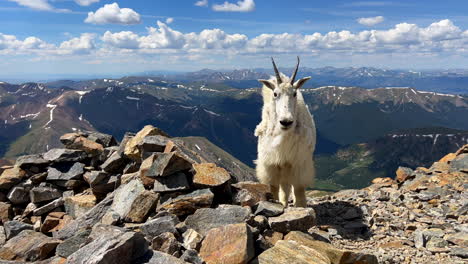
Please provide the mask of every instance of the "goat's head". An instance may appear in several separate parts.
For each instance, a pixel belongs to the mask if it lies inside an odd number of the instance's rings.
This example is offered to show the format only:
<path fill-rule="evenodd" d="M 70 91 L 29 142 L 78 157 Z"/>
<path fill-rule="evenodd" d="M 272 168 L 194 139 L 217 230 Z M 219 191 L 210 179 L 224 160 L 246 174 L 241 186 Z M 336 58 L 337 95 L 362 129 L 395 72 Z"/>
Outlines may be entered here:
<path fill-rule="evenodd" d="M 273 58 L 272 59 L 273 66 L 276 76 L 276 80 L 258 80 L 265 86 L 273 91 L 273 99 L 271 102 L 275 110 L 276 116 L 276 121 L 279 122 L 279 125 L 282 130 L 287 130 L 292 127 L 296 121 L 297 111 L 297 93 L 298 89 L 302 87 L 311 77 L 302 78 L 297 81 L 295 81 L 300 61 L 298 56 L 297 59 L 297 64 L 295 69 L 291 77 L 287 80 L 283 80 L 283 79 L 278 70 Z"/>

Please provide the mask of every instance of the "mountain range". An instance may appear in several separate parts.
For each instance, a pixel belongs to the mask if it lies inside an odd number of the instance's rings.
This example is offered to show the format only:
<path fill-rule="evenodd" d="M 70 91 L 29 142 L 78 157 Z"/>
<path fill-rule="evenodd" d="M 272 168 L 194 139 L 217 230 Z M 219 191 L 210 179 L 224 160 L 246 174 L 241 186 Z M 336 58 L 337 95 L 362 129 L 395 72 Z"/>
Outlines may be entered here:
<path fill-rule="evenodd" d="M 204 70 L 177 77 L 147 76 L 125 77 L 118 79 L 97 79 L 81 81 L 64 80 L 47 83 L 0 84 L 0 157 L 14 158 L 19 155 L 43 152 L 60 145 L 58 139 L 61 134 L 74 131 L 99 131 L 111 134 L 120 140 L 126 131 L 135 131 L 149 123 L 159 127 L 174 136 L 203 136 L 248 165 L 253 166 L 253 161 L 256 157 L 256 139 L 253 135 L 253 130 L 260 120 L 262 102 L 256 78 L 268 78 L 268 73 L 257 70 L 233 71 L 226 75 L 216 71 Z M 313 88 L 309 86 L 302 91 L 317 124 L 318 140 L 316 152 L 319 178 L 331 182 L 322 189 L 334 189 L 355 184 L 362 186 L 378 175 L 388 175 L 394 172 L 396 164 L 406 164 L 410 166 L 423 166 L 439 158 L 444 153 L 455 151 L 459 146 L 467 143 L 468 117 L 468 97 L 462 95 L 423 91 L 412 88 L 390 87 L 370 89 L 352 86 L 326 86 Z M 351 172 L 358 176 L 360 180 L 351 180 Z M 387 153 L 395 153 L 395 159 Z M 418 149 L 412 148 L 417 143 Z"/>

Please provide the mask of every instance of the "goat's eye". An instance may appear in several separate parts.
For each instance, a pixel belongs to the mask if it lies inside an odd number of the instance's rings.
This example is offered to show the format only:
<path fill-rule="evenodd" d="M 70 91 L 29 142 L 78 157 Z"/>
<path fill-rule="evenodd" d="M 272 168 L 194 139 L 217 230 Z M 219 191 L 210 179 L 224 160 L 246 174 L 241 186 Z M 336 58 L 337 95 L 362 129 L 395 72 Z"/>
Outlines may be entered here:
<path fill-rule="evenodd" d="M 278 95 L 275 91 L 274 96 L 275 97 L 279 96 Z"/>
<path fill-rule="evenodd" d="M 293 94 L 293 97 L 296 97 L 297 93 L 295 91 Z"/>

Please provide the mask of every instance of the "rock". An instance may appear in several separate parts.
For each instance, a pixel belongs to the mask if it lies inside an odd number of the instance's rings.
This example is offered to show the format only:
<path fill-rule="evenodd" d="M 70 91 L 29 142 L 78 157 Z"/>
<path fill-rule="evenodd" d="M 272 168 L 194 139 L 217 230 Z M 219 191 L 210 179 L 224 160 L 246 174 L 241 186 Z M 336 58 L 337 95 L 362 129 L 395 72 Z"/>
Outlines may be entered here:
<path fill-rule="evenodd" d="M 143 141 L 145 137 L 150 136 L 154 136 L 158 135 L 166 137 L 168 137 L 168 135 L 164 132 L 158 128 L 154 127 L 150 125 L 147 125 L 141 130 L 132 138 L 126 143 L 124 152 L 126 156 L 133 160 L 140 160 L 141 158 L 141 151 L 138 145 L 142 144 Z"/>
<path fill-rule="evenodd" d="M 82 177 L 84 173 L 85 164 L 77 162 L 70 166 L 68 164 L 54 167 L 49 167 L 48 171 L 47 180 L 48 181 L 61 181 L 78 180 L 82 179 Z"/>
<path fill-rule="evenodd" d="M 170 213 L 172 213 L 179 216 L 184 215 L 191 214 L 200 208 L 207 207 L 211 206 L 214 196 L 214 194 L 208 189 L 200 189 L 202 190 L 197 190 L 185 195 L 181 195 L 174 197 L 170 195 L 165 195 L 161 197 L 157 210 L 165 210 Z"/>
<path fill-rule="evenodd" d="M 13 218 L 13 211 L 11 205 L 7 203 L 1 202 L 0 203 L 0 223 L 4 223 L 8 221 Z"/>
<path fill-rule="evenodd" d="M 43 224 L 42 224 L 40 228 L 40 232 L 44 233 L 48 233 L 49 232 L 57 226 L 60 222 L 60 218 L 56 217 L 55 217 L 52 215 L 48 215 L 45 219 Z"/>
<path fill-rule="evenodd" d="M 332 264 L 328 257 L 319 252 L 313 248 L 305 247 L 298 243 L 294 241 L 289 241 L 279 240 L 275 246 L 265 251 L 258 256 L 258 264 L 269 264 L 273 263 L 278 264 L 307 264 L 311 263 L 316 264 Z"/>
<path fill-rule="evenodd" d="M 208 231 L 206 236 L 202 243 L 200 250 L 200 256 L 207 264 L 224 263 L 240 264 L 249 262 L 254 256 L 254 248 L 252 235 L 248 227 L 244 222 L 239 224 L 235 224 L 227 225 L 212 229 Z"/>
<path fill-rule="evenodd" d="M 0 248 L 5 244 L 6 240 L 6 236 L 5 232 L 4 227 L 0 225 Z"/>
<path fill-rule="evenodd" d="M 57 163 L 64 162 L 79 162 L 84 160 L 88 157 L 84 151 L 78 150 L 64 149 L 60 149 L 54 148 L 56 149 L 52 149 L 47 152 L 43 154 L 43 158 L 46 160 Z"/>
<path fill-rule="evenodd" d="M 55 188 L 47 186 L 43 186 L 45 187 L 35 187 L 31 189 L 30 194 L 30 199 L 32 203 L 38 203 L 50 201 L 62 197 L 62 192 Z"/>
<path fill-rule="evenodd" d="M 459 232 L 457 233 L 448 235 L 444 238 L 449 242 L 462 247 L 468 248 L 468 232 Z"/>
<path fill-rule="evenodd" d="M 439 237 L 433 237 L 426 243 L 426 247 L 429 251 L 440 252 L 442 251 L 438 250 L 439 249 L 443 249 L 443 251 L 449 251 L 445 248 L 448 247 L 448 242 L 445 240 Z"/>
<path fill-rule="evenodd" d="M 164 216 L 153 219 L 148 221 L 140 227 L 141 232 L 147 237 L 152 239 L 153 238 L 165 232 L 176 233 L 177 231 L 176 226 L 179 222 L 179 221 L 176 216 L 170 215 L 166 215 L 168 216 Z"/>
<path fill-rule="evenodd" d="M 198 252 L 200 244 L 203 239 L 203 236 L 199 233 L 193 229 L 188 229 L 182 234 L 183 240 L 183 244 L 184 248 L 189 249 L 197 250 Z"/>
<path fill-rule="evenodd" d="M 74 196 L 66 197 L 64 201 L 65 209 L 68 215 L 75 219 L 80 217 L 84 215 L 92 208 L 96 205 L 96 197 L 93 195 L 78 195 Z"/>
<path fill-rule="evenodd" d="M 127 161 L 127 160 L 123 155 L 116 151 L 101 165 L 101 169 L 109 173 L 122 173 L 122 172 L 126 165 Z"/>
<path fill-rule="evenodd" d="M 18 167 L 16 165 L 15 167 L 7 169 L 4 170 L 0 176 L 0 190 L 8 190 L 18 183 L 26 177 L 26 172 Z"/>
<path fill-rule="evenodd" d="M 285 236 L 285 240 L 289 241 L 293 241 L 298 243 L 303 246 L 313 249 L 321 253 L 327 257 L 331 261 L 329 262 L 335 264 L 344 263 L 351 263 L 374 264 L 378 264 L 378 260 L 374 255 L 364 254 L 356 252 L 345 250 L 341 250 L 334 247 L 328 243 L 316 240 L 311 236 L 302 232 L 292 231 Z"/>
<path fill-rule="evenodd" d="M 400 183 L 401 183 L 411 178 L 413 174 L 413 170 L 409 169 L 411 168 L 403 167 L 398 167 L 397 171 L 396 172 L 396 181 Z"/>
<path fill-rule="evenodd" d="M 30 230 L 24 230 L 16 236 L 8 241 L 0 250 L 0 259 L 6 260 L 27 261 L 34 261 L 46 259 L 54 251 L 57 245 L 62 241 L 48 237 L 43 234 Z"/>
<path fill-rule="evenodd" d="M 119 187 L 115 192 L 115 196 L 114 201 L 110 209 L 118 214 L 119 214 L 121 219 L 130 222 L 142 222 L 151 209 L 153 208 L 158 198 L 158 195 L 145 189 L 142 183 L 139 179 L 134 179 L 128 183 Z"/>
<path fill-rule="evenodd" d="M 163 152 L 168 141 L 169 141 L 167 137 L 159 135 L 156 135 L 152 136 L 147 136 L 142 139 L 137 145 L 137 149 L 138 148 L 140 153 L 144 156 L 144 153 Z"/>
<path fill-rule="evenodd" d="M 173 233 L 169 232 L 165 232 L 153 238 L 152 243 L 152 248 L 155 250 L 166 253 L 173 256 L 178 257 L 180 256 L 180 252 L 181 246 L 179 242 L 177 240 Z"/>
<path fill-rule="evenodd" d="M 204 264 L 203 260 L 202 260 L 198 254 L 198 251 L 189 249 L 185 251 L 180 258 L 180 259 L 189 263 L 196 264 Z"/>
<path fill-rule="evenodd" d="M 107 235 L 96 235 L 92 242 L 89 243 L 82 247 L 67 258 L 67 263 L 71 264 L 90 263 L 102 264 L 107 263 L 119 263 L 126 264 L 135 263 L 134 261 L 145 254 L 148 249 L 148 244 L 142 234 L 133 232 L 115 232 L 115 234 Z"/>
<path fill-rule="evenodd" d="M 39 184 L 46 181 L 47 176 L 47 172 L 45 172 L 41 173 L 35 174 L 30 177 L 31 182 L 36 185 L 40 185 Z"/>
<path fill-rule="evenodd" d="M 50 161 L 44 159 L 42 155 L 40 154 L 34 154 L 32 155 L 27 155 L 18 157 L 16 161 L 16 166 L 17 166 L 22 169 L 37 173 L 41 170 L 46 167 L 50 164 Z"/>
<path fill-rule="evenodd" d="M 257 243 L 259 247 L 263 250 L 266 250 L 274 246 L 275 246 L 278 241 L 283 239 L 283 234 L 279 232 L 276 232 L 271 230 L 267 230 L 262 234 L 261 234 L 257 240 Z"/>
<path fill-rule="evenodd" d="M 59 138 L 59 139 L 62 144 L 66 146 L 72 145 L 76 138 L 77 138 L 81 136 L 79 133 L 67 133 L 63 135 Z"/>
<path fill-rule="evenodd" d="M 152 209 L 154 209 L 159 198 L 159 195 L 151 191 L 146 190 L 137 196 L 133 203 L 132 207 L 124 219 L 126 221 L 139 223 L 145 221 L 147 216 Z"/>
<path fill-rule="evenodd" d="M 83 215 L 74 220 L 62 229 L 55 233 L 54 232 L 54 237 L 64 240 L 76 234 L 79 230 L 92 227 L 97 223 L 101 221 L 102 218 L 109 209 L 113 201 L 114 196 L 113 192 L 95 206 L 90 210 Z"/>
<path fill-rule="evenodd" d="M 116 139 L 111 135 L 93 131 L 91 132 L 86 132 L 87 134 L 87 139 L 102 145 L 102 146 L 107 148 L 108 147 L 116 146 L 118 145 Z"/>
<path fill-rule="evenodd" d="M 106 179 L 110 177 L 110 176 L 107 172 L 103 171 L 88 171 L 90 172 L 86 172 L 83 177 L 84 179 L 91 187 L 99 185 L 105 182 Z"/>
<path fill-rule="evenodd" d="M 64 203 L 64 201 L 62 197 L 59 198 L 47 204 L 33 210 L 33 215 L 35 216 L 39 216 L 47 213 L 63 205 Z"/>
<path fill-rule="evenodd" d="M 87 229 L 89 230 L 84 230 L 79 232 L 75 235 L 65 240 L 60 244 L 57 246 L 56 253 L 57 255 L 62 257 L 67 258 L 72 254 L 77 251 L 84 245 L 88 242 L 88 238 L 91 232 L 91 230 Z"/>
<path fill-rule="evenodd" d="M 22 187 L 20 186 L 16 186 L 11 189 L 7 196 L 8 200 L 13 204 L 15 204 L 17 205 L 29 203 L 30 199 L 29 194 L 29 188 Z"/>
<path fill-rule="evenodd" d="M 457 256 L 465 259 L 468 258 L 468 250 L 467 252 L 466 248 L 458 247 L 453 247 L 452 249 L 451 247 L 450 255 L 455 256 Z"/>
<path fill-rule="evenodd" d="M 272 196 L 271 194 L 269 185 L 259 183 L 255 182 L 240 182 L 232 185 L 236 191 L 234 197 L 234 203 L 239 204 L 243 206 L 253 206 L 258 203 L 262 201 L 266 201 Z"/>
<path fill-rule="evenodd" d="M 185 223 L 187 227 L 195 230 L 201 234 L 206 235 L 209 230 L 213 228 L 217 228 L 222 226 L 231 224 L 244 223 L 249 219 L 251 213 L 250 208 L 233 205 L 222 205 L 215 209 L 211 208 L 205 208 L 199 209 L 192 215 L 190 215 L 186 218 Z"/>
<path fill-rule="evenodd" d="M 181 172 L 179 172 L 172 175 L 165 177 L 159 177 L 154 180 L 154 191 L 162 193 L 166 192 L 181 191 L 190 189 L 190 185 L 185 174 Z"/>
<path fill-rule="evenodd" d="M 177 153 L 175 151 L 170 153 L 161 153 L 157 154 L 156 158 L 151 166 L 146 173 L 146 177 L 163 177 L 171 175 L 175 173 L 185 171 L 191 168 L 192 164 Z"/>
<path fill-rule="evenodd" d="M 218 167 L 213 163 L 203 163 L 199 164 L 193 164 L 193 168 L 195 171 L 193 178 L 193 183 L 196 185 L 206 187 L 214 187 L 219 186 L 229 181 L 231 177 L 229 173 L 225 169 Z"/>
<path fill-rule="evenodd" d="M 468 153 L 465 153 L 458 155 L 456 158 L 451 161 L 451 170 L 452 172 L 457 171 L 468 173 Z"/>
<path fill-rule="evenodd" d="M 148 177 L 147 174 L 148 171 L 151 167 L 157 158 L 157 155 L 155 154 L 150 155 L 150 156 L 143 160 L 142 164 L 140 166 L 138 174 L 145 187 L 150 188 L 153 186 L 154 186 L 155 178 L 151 177 Z"/>
<path fill-rule="evenodd" d="M 170 255 L 163 252 L 155 251 L 150 251 L 145 254 L 145 255 L 134 262 L 136 264 L 189 264 L 189 263 Z"/>
<path fill-rule="evenodd" d="M 82 136 L 78 136 L 73 139 L 73 142 L 66 144 L 66 147 L 70 149 L 74 149 L 81 150 L 90 155 L 91 156 L 96 156 L 100 154 L 104 151 L 104 147 L 100 144 L 90 140 Z"/>
<path fill-rule="evenodd" d="M 284 208 L 282 204 L 269 202 L 267 201 L 261 201 L 257 204 L 254 215 L 263 215 L 269 217 L 277 216 L 283 213 L 284 212 Z"/>
<path fill-rule="evenodd" d="M 4 227 L 5 233 L 7 240 L 12 238 L 20 233 L 21 231 L 26 230 L 32 230 L 33 228 L 33 226 L 29 224 L 22 222 L 14 220 L 12 220 L 4 223 Z"/>
<path fill-rule="evenodd" d="M 291 231 L 302 231 L 306 232 L 310 228 L 316 224 L 316 216 L 314 210 L 311 208 L 287 208 L 282 215 L 275 217 L 269 218 L 269 224 L 272 230 L 277 231 L 283 233 L 287 233 Z"/>

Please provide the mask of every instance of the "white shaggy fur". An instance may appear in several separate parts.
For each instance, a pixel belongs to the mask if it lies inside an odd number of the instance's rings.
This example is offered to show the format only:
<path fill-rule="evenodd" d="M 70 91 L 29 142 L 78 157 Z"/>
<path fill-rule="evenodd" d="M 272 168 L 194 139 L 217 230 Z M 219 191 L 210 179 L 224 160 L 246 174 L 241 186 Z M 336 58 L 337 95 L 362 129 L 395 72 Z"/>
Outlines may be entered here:
<path fill-rule="evenodd" d="M 263 85 L 262 92 L 264 104 L 262 110 L 262 120 L 255 129 L 255 134 L 258 138 L 258 158 L 256 162 L 256 174 L 260 182 L 270 185 L 275 199 L 279 199 L 283 205 L 287 206 L 292 185 L 294 198 L 294 206 L 306 207 L 305 188 L 313 184 L 315 173 L 313 157 L 316 141 L 316 130 L 314 121 L 299 89 L 309 78 L 304 78 L 291 85 L 290 80 L 286 75 L 280 74 L 282 82 L 279 86 L 274 76 L 269 80 L 259 80 Z M 287 119 L 294 122 L 288 129 L 284 129 L 280 121 Z"/>

